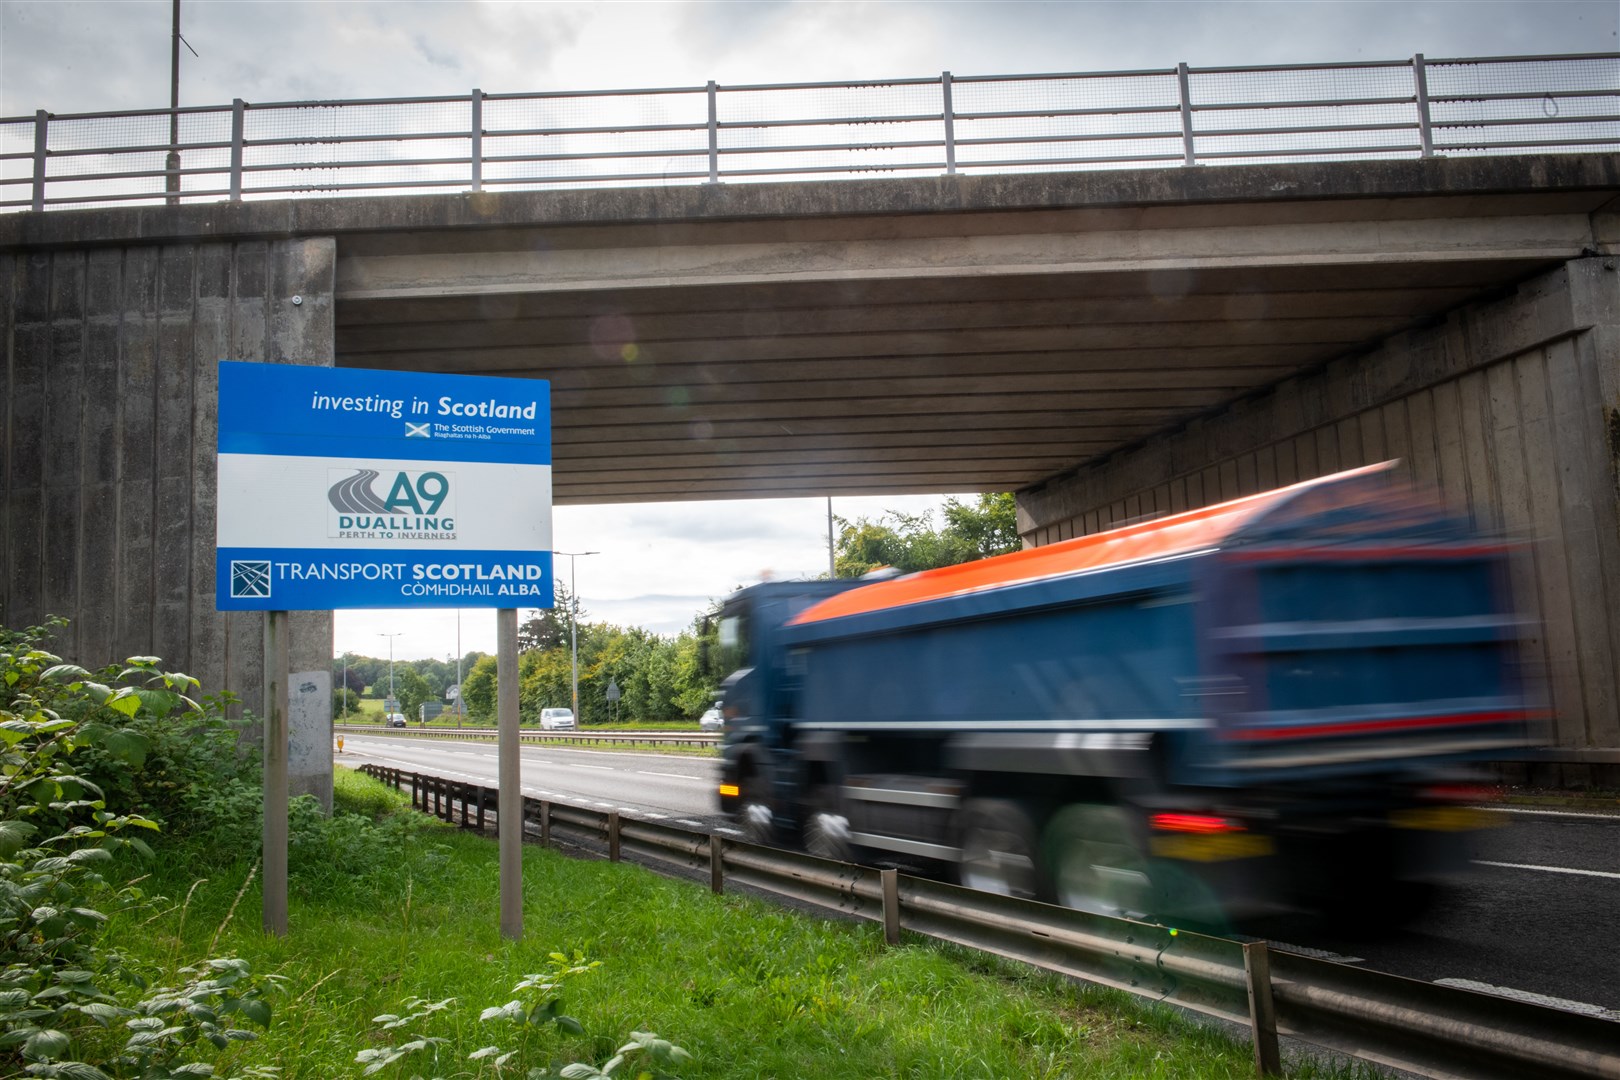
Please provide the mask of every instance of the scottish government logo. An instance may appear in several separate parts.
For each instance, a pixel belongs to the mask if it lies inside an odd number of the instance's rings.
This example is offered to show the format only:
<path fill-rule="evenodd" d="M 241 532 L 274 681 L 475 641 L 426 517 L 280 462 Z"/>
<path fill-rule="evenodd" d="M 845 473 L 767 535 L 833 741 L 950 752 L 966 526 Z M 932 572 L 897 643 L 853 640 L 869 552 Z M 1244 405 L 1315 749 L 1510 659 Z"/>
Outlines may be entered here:
<path fill-rule="evenodd" d="M 441 471 L 399 471 L 390 475 L 374 469 L 328 469 L 329 537 L 347 540 L 456 540 L 455 511 L 451 475 Z"/>

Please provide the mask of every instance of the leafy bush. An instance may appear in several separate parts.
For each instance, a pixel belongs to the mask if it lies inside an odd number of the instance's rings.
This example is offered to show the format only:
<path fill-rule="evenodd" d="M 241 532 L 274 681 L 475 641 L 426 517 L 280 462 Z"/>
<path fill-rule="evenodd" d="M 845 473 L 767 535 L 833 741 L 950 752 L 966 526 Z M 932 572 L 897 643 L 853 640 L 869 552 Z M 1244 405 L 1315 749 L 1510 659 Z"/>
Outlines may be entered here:
<path fill-rule="evenodd" d="M 94 676 L 79 666 L 67 664 L 41 647 L 60 621 L 18 632 L 0 629 L 0 1066 L 7 1074 L 92 1080 L 114 1076 L 162 1077 L 211 1075 L 211 1067 L 183 1061 L 201 1043 L 218 1048 L 251 1035 L 222 1022 L 233 1011 L 268 1024 L 262 980 L 254 980 L 241 960 L 209 961 L 211 975 L 142 996 L 143 980 L 97 938 L 109 912 L 131 908 L 146 899 L 134 886 L 115 887 L 104 874 L 122 854 L 150 857 L 151 851 L 133 830 L 158 831 L 158 824 L 131 805 L 180 810 L 195 802 L 209 765 L 238 760 L 233 746 L 227 750 L 215 724 L 189 725 L 198 738 L 177 744 L 167 718 L 178 711 L 207 715 L 187 694 L 197 683 L 187 675 L 162 671 L 156 658 L 140 657 Z M 75 1057 L 75 1039 L 97 1036 L 122 1019 L 129 1035 L 99 1066 Z M 119 1001 L 132 993 L 140 998 L 132 1007 Z"/>

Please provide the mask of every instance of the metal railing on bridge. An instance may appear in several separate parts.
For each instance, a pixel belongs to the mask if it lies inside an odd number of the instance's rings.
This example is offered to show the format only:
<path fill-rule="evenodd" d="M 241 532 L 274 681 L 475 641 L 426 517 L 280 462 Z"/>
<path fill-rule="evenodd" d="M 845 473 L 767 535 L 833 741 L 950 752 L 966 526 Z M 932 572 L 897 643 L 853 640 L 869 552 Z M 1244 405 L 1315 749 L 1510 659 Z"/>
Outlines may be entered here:
<path fill-rule="evenodd" d="M 1334 64 L 1162 69 L 1085 73 L 930 77 L 873 81 L 493 94 L 477 90 L 458 96 L 226 105 L 0 118 L 0 208 L 12 210 L 340 195 L 683 185 L 780 179 L 830 179 L 899 174 L 964 174 L 1614 150 L 1620 146 L 1620 53 L 1374 61 Z"/>

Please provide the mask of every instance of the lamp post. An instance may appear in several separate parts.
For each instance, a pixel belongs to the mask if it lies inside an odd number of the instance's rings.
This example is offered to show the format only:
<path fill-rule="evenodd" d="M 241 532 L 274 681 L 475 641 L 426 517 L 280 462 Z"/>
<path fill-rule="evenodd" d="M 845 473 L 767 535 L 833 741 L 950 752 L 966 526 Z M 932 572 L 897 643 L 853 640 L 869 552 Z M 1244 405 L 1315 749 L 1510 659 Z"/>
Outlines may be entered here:
<path fill-rule="evenodd" d="M 379 633 L 379 635 L 389 639 L 390 664 L 388 697 L 389 701 L 395 701 L 394 680 L 393 638 L 401 636 L 402 632 L 393 633 Z M 389 718 L 385 716 L 385 724 Z M 385 703 L 385 713 L 388 711 Z"/>
<path fill-rule="evenodd" d="M 570 626 L 572 693 L 572 708 L 576 726 L 581 723 L 578 698 L 577 635 L 577 594 L 575 590 L 574 560 L 578 557 L 598 554 L 598 551 L 566 552 L 553 550 L 552 554 L 565 556 L 570 559 Z"/>

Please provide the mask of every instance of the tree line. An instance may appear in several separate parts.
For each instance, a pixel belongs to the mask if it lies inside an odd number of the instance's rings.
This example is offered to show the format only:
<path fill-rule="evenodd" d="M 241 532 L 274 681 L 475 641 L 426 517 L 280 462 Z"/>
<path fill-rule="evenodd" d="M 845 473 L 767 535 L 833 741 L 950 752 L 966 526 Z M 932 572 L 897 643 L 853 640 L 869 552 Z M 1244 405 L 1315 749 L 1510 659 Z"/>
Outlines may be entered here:
<path fill-rule="evenodd" d="M 677 635 L 661 635 L 646 629 L 590 621 L 586 610 L 576 610 L 580 724 L 596 725 L 617 721 L 648 723 L 692 720 L 716 700 L 724 674 L 708 665 L 720 601 L 714 602 Z M 876 518 L 837 519 L 833 564 L 840 578 L 856 578 L 885 566 L 909 573 L 1016 550 L 1020 545 L 1012 494 L 985 494 L 970 502 L 947 500 L 937 529 L 930 514 L 887 513 Z M 519 626 L 519 690 L 521 723 L 536 724 L 542 708 L 572 707 L 572 663 L 569 610 L 573 599 L 559 583 L 554 608 L 537 610 Z M 394 663 L 394 690 L 407 717 L 415 719 L 419 704 L 442 699 L 457 679 L 455 661 L 433 659 Z M 472 651 L 462 658 L 461 702 L 469 723 L 494 724 L 496 703 L 496 657 Z M 389 660 L 351 654 L 334 659 L 334 686 L 356 696 L 370 687 L 372 697 L 387 694 Z M 618 702 L 609 702 L 610 687 L 618 687 Z"/>

